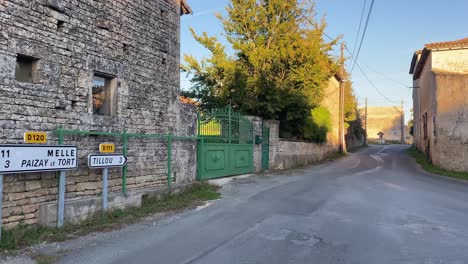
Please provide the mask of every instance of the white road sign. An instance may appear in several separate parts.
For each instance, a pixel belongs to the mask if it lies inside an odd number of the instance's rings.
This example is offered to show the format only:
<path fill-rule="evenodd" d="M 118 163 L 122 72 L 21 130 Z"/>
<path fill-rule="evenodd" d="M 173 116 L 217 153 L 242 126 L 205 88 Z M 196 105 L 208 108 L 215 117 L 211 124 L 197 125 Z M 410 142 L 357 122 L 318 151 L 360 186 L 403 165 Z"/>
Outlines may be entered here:
<path fill-rule="evenodd" d="M 77 161 L 78 151 L 76 146 L 61 146 L 39 145 L 0 145 L 0 174 L 48 171 L 72 170 L 77 168 Z"/>
<path fill-rule="evenodd" d="M 104 168 L 117 167 L 121 167 L 125 166 L 127 162 L 127 158 L 122 154 L 92 154 L 88 156 L 88 166 L 91 168 Z"/>

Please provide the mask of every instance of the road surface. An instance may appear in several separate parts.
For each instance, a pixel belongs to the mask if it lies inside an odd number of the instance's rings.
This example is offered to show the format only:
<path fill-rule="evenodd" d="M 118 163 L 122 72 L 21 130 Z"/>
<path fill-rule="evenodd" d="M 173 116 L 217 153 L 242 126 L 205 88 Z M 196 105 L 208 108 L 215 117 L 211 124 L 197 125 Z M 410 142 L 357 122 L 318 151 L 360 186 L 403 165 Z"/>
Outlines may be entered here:
<path fill-rule="evenodd" d="M 192 263 L 225 264 L 234 263 L 238 264 L 265 263 L 370 264 L 401 263 L 410 264 L 457 264 L 468 263 L 468 183 L 425 173 L 406 153 L 407 146 L 373 146 L 333 162 L 264 176 L 256 176 L 233 180 L 224 186 L 222 199 L 207 207 L 132 226 L 123 230 L 97 235 L 61 245 L 64 255 L 58 263 L 118 263 L 185 264 Z"/>

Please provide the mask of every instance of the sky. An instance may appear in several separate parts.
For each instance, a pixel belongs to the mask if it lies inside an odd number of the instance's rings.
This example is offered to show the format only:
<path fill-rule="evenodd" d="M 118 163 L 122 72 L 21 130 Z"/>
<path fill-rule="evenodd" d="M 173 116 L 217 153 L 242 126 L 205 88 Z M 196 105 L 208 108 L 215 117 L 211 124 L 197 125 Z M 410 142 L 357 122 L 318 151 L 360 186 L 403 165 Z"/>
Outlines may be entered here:
<path fill-rule="evenodd" d="M 366 97 L 370 106 L 400 106 L 400 101 L 404 100 L 404 108 L 408 118 L 412 104 L 412 82 L 412 78 L 409 72 L 410 63 L 414 52 L 423 48 L 426 43 L 457 40 L 468 36 L 468 0 L 375 0 L 373 9 L 358 61 L 362 69 L 372 82 L 387 99 L 380 95 L 359 70 L 355 66 L 351 79 L 360 105 L 363 105 Z M 188 29 L 193 28 L 199 33 L 204 32 L 222 38 L 223 28 L 214 14 L 218 13 L 225 14 L 224 8 L 228 5 L 229 0 L 188 0 L 189 5 L 193 8 L 194 14 L 181 17 L 181 54 L 191 54 L 198 58 L 206 57 L 210 53 L 196 42 Z M 358 30 L 363 5 L 365 1 L 367 11 L 372 0 L 316 0 L 317 19 L 325 16 L 328 26 L 326 33 L 332 37 L 342 35 L 349 49 L 353 50 Z M 181 80 L 182 89 L 190 88 L 190 83 L 183 74 Z M 348 58 L 347 69 L 350 70 L 352 61 L 349 54 L 345 54 Z M 334 55 L 339 55 L 339 46 L 335 47 Z"/>

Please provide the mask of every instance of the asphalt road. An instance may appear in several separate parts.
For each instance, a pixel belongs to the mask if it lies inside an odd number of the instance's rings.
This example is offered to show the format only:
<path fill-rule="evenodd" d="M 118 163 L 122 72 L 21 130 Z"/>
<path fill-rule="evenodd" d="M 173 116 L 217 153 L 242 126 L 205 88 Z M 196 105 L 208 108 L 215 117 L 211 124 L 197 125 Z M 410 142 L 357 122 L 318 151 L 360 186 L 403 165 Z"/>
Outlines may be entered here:
<path fill-rule="evenodd" d="M 468 183 L 424 173 L 406 153 L 406 146 L 373 146 L 334 162 L 268 175 L 233 180 L 224 186 L 222 199 L 207 207 L 136 225 L 123 230 L 94 236 L 61 245 L 65 255 L 58 263 L 140 263 L 184 264 L 188 263 L 227 264 L 274 263 L 283 264 L 290 263 L 383 264 L 387 263 L 456 264 L 468 263 Z"/>

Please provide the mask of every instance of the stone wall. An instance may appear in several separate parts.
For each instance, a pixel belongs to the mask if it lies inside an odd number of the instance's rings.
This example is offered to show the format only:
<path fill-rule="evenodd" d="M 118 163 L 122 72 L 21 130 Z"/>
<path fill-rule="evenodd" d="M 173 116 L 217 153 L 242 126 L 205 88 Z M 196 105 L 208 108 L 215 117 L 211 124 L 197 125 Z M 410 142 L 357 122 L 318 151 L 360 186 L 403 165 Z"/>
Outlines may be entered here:
<path fill-rule="evenodd" d="M 254 171 L 257 173 L 262 171 L 262 144 L 255 144 L 254 147 L 253 157 Z M 254 141 L 256 136 L 262 136 L 263 121 L 262 118 L 253 116 L 247 116 L 248 119 L 252 122 L 253 128 L 253 135 Z"/>
<path fill-rule="evenodd" d="M 44 131 L 48 133 L 50 144 L 57 144 L 57 138 L 52 131 L 61 125 L 65 129 L 73 129 L 89 131 L 102 131 L 140 133 L 187 135 L 195 135 L 195 109 L 179 104 L 179 72 L 180 54 L 179 39 L 180 7 L 176 1 L 156 0 L 129 1 L 123 0 L 29 0 L 0 0 L 0 143 L 21 143 L 24 131 Z M 57 201 L 57 175 L 53 173 L 5 175 L 3 223 L 11 227 L 21 221 L 31 225 L 37 222 L 39 204 Z M 132 191 L 145 188 L 159 188 L 167 183 L 167 143 L 163 140 L 137 139 L 133 138 L 129 140 L 128 190 Z M 86 168 L 86 154 L 97 152 L 99 142 L 114 142 L 119 153 L 122 148 L 121 138 L 86 136 L 66 136 L 65 144 L 77 145 L 79 150 L 79 169 L 68 173 L 66 185 L 66 200 L 97 196 L 101 191 L 101 172 Z M 175 141 L 173 151 L 173 176 L 176 182 L 190 182 L 195 179 L 196 167 L 195 141 Z M 95 73 L 113 78 L 112 113 L 108 116 L 93 115 L 92 82 Z M 19 82 L 15 76 L 16 63 L 22 58 L 27 58 L 34 63 L 31 82 Z M 121 169 L 110 169 L 109 191 L 119 193 L 122 188 Z"/>
<path fill-rule="evenodd" d="M 275 121 L 268 121 L 264 124 L 270 128 L 270 151 L 269 168 L 275 170 L 287 169 L 312 164 L 322 160 L 334 153 L 338 153 L 338 146 L 335 144 L 320 144 L 300 141 L 296 141 L 281 139 L 279 137 L 279 122 Z"/>

